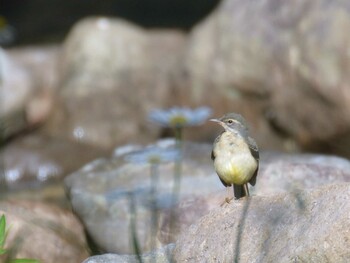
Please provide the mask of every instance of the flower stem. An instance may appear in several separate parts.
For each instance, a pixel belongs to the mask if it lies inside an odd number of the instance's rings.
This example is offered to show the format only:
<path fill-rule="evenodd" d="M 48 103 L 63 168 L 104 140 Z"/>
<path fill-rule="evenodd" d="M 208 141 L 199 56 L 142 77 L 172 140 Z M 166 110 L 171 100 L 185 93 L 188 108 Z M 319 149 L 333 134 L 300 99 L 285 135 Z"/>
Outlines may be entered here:
<path fill-rule="evenodd" d="M 182 135 L 183 135 L 182 133 L 183 127 L 179 126 L 175 127 L 175 136 L 176 148 L 180 149 L 179 148 L 181 147 L 183 137 L 182 139 Z"/>
<path fill-rule="evenodd" d="M 141 256 L 142 253 L 141 250 L 137 236 L 136 225 L 137 218 L 136 217 L 136 210 L 135 201 L 132 193 L 129 193 L 129 199 L 130 219 L 130 230 L 132 243 L 137 257 L 139 262 L 141 263 L 143 262 Z"/>
<path fill-rule="evenodd" d="M 154 163 L 152 164 L 151 165 L 151 236 L 150 246 L 151 250 L 152 250 L 156 248 L 156 240 L 158 224 L 158 219 L 157 198 L 157 191 L 158 171 L 159 166 L 155 163 Z"/>

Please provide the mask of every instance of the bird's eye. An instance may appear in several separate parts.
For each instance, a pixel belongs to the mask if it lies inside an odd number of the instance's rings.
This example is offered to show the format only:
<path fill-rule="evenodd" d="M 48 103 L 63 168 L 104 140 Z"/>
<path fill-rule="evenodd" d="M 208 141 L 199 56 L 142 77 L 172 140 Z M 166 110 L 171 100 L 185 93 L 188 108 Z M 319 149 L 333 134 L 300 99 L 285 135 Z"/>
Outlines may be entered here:
<path fill-rule="evenodd" d="M 230 118 L 227 122 L 230 124 L 234 123 L 233 122 L 232 118 L 231 120 Z"/>

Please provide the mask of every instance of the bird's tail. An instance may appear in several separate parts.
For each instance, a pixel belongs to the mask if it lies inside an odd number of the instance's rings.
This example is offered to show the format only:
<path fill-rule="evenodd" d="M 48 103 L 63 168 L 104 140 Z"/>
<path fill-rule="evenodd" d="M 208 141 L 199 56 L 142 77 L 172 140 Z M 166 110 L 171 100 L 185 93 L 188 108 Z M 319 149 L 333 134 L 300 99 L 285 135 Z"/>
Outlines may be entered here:
<path fill-rule="evenodd" d="M 245 196 L 249 196 L 249 191 L 248 186 L 247 184 L 241 185 L 239 185 L 233 184 L 234 195 L 235 199 L 239 199 Z"/>

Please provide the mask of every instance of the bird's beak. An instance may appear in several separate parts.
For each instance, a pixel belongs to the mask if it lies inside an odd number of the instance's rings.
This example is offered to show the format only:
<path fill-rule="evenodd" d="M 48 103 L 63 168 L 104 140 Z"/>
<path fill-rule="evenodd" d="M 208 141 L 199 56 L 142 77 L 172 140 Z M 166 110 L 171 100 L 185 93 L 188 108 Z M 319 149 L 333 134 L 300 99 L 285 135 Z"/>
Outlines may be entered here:
<path fill-rule="evenodd" d="M 220 123 L 221 122 L 217 119 L 210 119 L 209 121 Z"/>
<path fill-rule="evenodd" d="M 209 121 L 215 122 L 224 127 L 224 123 L 218 119 L 210 119 Z"/>

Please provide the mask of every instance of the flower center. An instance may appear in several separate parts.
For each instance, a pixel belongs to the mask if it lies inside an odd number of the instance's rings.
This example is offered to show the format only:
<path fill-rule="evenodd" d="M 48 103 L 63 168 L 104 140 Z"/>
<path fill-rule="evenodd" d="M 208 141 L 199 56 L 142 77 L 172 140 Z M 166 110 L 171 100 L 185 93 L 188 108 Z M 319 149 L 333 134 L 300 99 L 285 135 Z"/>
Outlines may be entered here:
<path fill-rule="evenodd" d="M 152 164 L 157 164 L 161 162 L 161 160 L 160 156 L 156 155 L 151 155 L 150 157 L 149 155 L 148 162 Z"/>
<path fill-rule="evenodd" d="M 187 124 L 188 121 L 187 120 L 184 116 L 180 115 L 175 115 L 177 116 L 173 116 L 170 120 L 170 122 L 171 126 L 176 127 L 182 127 L 186 124 Z"/>

